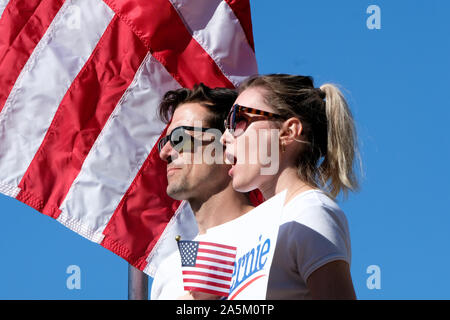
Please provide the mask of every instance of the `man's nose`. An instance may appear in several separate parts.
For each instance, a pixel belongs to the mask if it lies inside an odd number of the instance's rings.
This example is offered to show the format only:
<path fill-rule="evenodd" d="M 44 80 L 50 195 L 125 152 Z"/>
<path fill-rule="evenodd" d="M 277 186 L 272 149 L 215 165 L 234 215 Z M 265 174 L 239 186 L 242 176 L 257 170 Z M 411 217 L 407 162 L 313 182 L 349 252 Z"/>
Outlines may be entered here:
<path fill-rule="evenodd" d="M 159 153 L 160 158 L 164 161 L 171 163 L 174 158 L 176 158 L 176 153 L 172 146 L 171 145 L 169 140 L 165 145 L 164 145 Z"/>

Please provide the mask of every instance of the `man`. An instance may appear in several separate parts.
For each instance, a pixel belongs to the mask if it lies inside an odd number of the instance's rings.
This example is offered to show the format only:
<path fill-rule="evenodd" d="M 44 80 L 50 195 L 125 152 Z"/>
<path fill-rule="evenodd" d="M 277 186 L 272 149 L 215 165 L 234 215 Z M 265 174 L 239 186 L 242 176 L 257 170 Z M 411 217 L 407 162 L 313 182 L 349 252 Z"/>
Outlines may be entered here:
<path fill-rule="evenodd" d="M 167 92 L 163 98 L 159 108 L 161 118 L 166 122 L 171 121 L 167 131 L 167 135 L 158 144 L 160 158 L 167 162 L 167 194 L 177 200 L 188 200 L 196 219 L 200 235 L 205 235 L 207 231 L 220 226 L 224 226 L 254 208 L 247 194 L 234 191 L 228 171 L 232 168 L 223 161 L 223 146 L 219 143 L 220 135 L 224 130 L 224 120 L 237 96 L 234 90 L 222 88 L 211 89 L 202 84 L 191 89 L 180 89 Z M 155 276 L 152 288 L 151 299 L 163 299 L 192 298 L 183 288 L 180 256 L 177 251 L 162 262 Z M 193 293 L 195 298 L 208 298 L 201 295 Z M 214 157 L 212 161 L 206 157 Z M 213 129 L 218 133 L 214 136 Z"/>

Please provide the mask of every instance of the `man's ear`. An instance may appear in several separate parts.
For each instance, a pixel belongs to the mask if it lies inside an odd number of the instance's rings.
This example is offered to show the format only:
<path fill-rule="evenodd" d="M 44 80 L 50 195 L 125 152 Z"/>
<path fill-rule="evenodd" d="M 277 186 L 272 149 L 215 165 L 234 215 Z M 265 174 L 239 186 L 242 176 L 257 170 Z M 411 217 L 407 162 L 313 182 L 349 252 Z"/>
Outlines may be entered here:
<path fill-rule="evenodd" d="M 284 144 L 286 146 L 297 140 L 300 140 L 300 136 L 301 136 L 303 131 L 303 127 L 301 122 L 298 118 L 294 117 L 290 117 L 292 118 L 287 119 L 282 125 L 280 129 L 280 144 Z"/>

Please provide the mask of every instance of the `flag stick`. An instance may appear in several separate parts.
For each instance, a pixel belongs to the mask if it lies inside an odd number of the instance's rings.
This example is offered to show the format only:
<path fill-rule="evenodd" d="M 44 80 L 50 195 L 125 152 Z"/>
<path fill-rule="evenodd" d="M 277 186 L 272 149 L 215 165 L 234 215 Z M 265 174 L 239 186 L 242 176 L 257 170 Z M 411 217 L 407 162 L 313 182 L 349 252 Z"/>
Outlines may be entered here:
<path fill-rule="evenodd" d="M 128 267 L 128 300 L 148 300 L 148 276 L 143 272 L 129 264 Z"/>

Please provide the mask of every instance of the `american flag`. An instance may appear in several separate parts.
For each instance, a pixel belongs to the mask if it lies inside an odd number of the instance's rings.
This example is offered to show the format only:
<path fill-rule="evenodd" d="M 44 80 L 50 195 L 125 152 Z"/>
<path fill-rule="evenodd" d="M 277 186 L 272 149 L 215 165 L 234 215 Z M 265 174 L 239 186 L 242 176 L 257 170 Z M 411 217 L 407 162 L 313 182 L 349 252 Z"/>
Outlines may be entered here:
<path fill-rule="evenodd" d="M 172 234 L 183 234 L 179 229 L 196 230 L 190 207 L 185 202 L 175 201 L 166 195 L 166 163 L 160 160 L 155 146 L 165 131 L 165 124 L 159 120 L 156 109 L 162 96 L 166 91 L 183 87 L 191 88 L 200 81 L 211 87 L 236 87 L 246 76 L 257 73 L 252 32 L 249 0 L 4 0 L 0 5 L 0 192 L 16 199 L 51 217 L 86 238 L 117 254 L 139 269 L 152 276 L 159 261 L 175 250 Z"/>
<path fill-rule="evenodd" d="M 187 291 L 199 291 L 220 296 L 227 297 L 229 293 L 236 256 L 236 247 L 221 244 L 202 241 L 192 241 L 182 240 L 178 242 L 181 260 L 184 288 Z"/>

